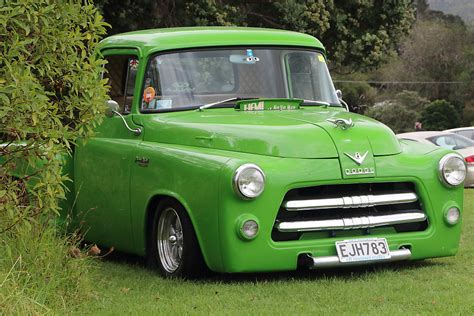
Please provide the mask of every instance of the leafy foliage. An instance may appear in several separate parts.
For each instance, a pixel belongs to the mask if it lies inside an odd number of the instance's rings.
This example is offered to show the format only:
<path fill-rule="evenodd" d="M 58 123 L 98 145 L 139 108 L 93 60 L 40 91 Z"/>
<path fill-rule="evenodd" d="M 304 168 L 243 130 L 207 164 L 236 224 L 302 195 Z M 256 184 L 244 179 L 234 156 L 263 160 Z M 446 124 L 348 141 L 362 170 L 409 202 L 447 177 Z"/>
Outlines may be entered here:
<path fill-rule="evenodd" d="M 349 105 L 351 112 L 364 113 L 366 109 L 374 103 L 377 92 L 375 88 L 371 86 L 366 82 L 367 78 L 365 74 L 358 73 L 354 73 L 349 75 L 341 76 L 341 81 L 337 80 L 338 77 L 334 80 L 335 84 L 335 88 L 341 90 L 343 95 L 342 96 L 343 100 Z"/>
<path fill-rule="evenodd" d="M 391 101 L 387 101 L 375 105 L 368 110 L 365 115 L 369 116 L 387 125 L 396 133 L 400 133 L 414 130 L 415 119 L 418 114 L 416 112 L 396 102 Z"/>
<path fill-rule="evenodd" d="M 65 0 L 0 0 L 0 206 L 0 275 L 5 276 L 4 271 L 10 271 L 4 280 L 9 280 L 12 275 L 17 275 L 14 288 L 20 292 L 11 295 L 29 293 L 22 286 L 35 281 L 36 269 L 42 269 L 31 262 L 45 263 L 66 260 L 63 242 L 55 239 L 51 222 L 59 210 L 58 201 L 66 195 L 64 183 L 68 177 L 60 172 L 64 155 L 70 154 L 75 141 L 79 137 L 86 137 L 91 134 L 95 125 L 99 123 L 106 97 L 105 82 L 99 78 L 104 61 L 95 57 L 94 51 L 101 36 L 106 33 L 106 25 L 97 9 L 90 3 L 82 4 Z M 46 288 L 52 291 L 44 293 L 40 305 L 52 303 L 54 293 L 59 285 L 51 281 Z M 55 252 L 39 253 L 34 250 L 48 243 L 58 246 Z M 59 263 L 55 266 L 42 267 L 47 271 L 63 268 L 68 271 L 67 264 Z M 72 273 L 72 288 L 79 284 Z M 22 265 L 13 264 L 20 261 L 27 263 Z"/>
<path fill-rule="evenodd" d="M 340 68 L 346 71 L 357 70 L 370 70 L 378 67 L 384 63 L 388 57 L 395 55 L 395 47 L 408 32 L 414 21 L 414 9 L 411 1 L 373 1 L 369 0 L 353 1 L 340 1 L 334 0 L 334 8 L 330 13 L 330 29 L 321 36 L 330 53 L 332 61 Z"/>
<path fill-rule="evenodd" d="M 443 99 L 447 100 L 455 106 L 459 114 L 463 112 L 463 108 L 474 98 L 474 59 L 472 58 L 474 50 L 474 33 L 466 29 L 457 23 L 449 23 L 437 19 L 433 20 L 421 20 L 417 22 L 407 39 L 400 48 L 401 55 L 397 61 L 387 64 L 381 71 L 383 81 L 425 82 L 420 84 L 398 86 L 398 89 L 408 89 L 416 91 L 430 100 Z M 464 124 L 470 124 L 467 120 Z M 392 89 L 397 90 L 395 85 Z"/>
<path fill-rule="evenodd" d="M 421 122 L 425 130 L 443 130 L 453 128 L 460 126 L 460 118 L 458 113 L 453 105 L 444 100 L 435 100 L 426 107 L 422 113 L 421 118 Z"/>
<path fill-rule="evenodd" d="M 64 1 L 43 0 L 39 1 L 19 0 L 2 4 L 2 14 L 0 18 L 0 41 L 1 45 L 0 74 L 0 124 L 1 148 L 0 195 L 2 202 L 0 206 L 0 233 L 4 232 L 13 221 L 23 220 L 29 221 L 42 213 L 57 211 L 57 199 L 64 197 L 64 189 L 61 183 L 66 179 L 60 172 L 61 162 L 56 156 L 70 152 L 72 143 L 79 137 L 86 137 L 92 133 L 93 128 L 99 121 L 101 111 L 106 99 L 106 87 L 100 77 L 103 61 L 95 57 L 93 53 L 101 35 L 105 34 L 105 25 L 99 13 L 92 4 L 83 6 Z M 31 179 L 30 198 L 25 197 L 27 190 L 24 183 Z M 9 177 L 10 173 L 15 173 L 17 178 Z"/>
<path fill-rule="evenodd" d="M 322 40 L 329 51 L 333 66 L 342 71 L 364 70 L 378 67 L 391 55 L 395 53 L 394 49 L 397 43 L 409 30 L 414 20 L 414 7 L 409 0 L 379 2 L 370 0 L 350 1 L 332 0 L 328 1 L 320 0 L 239 1 L 219 0 L 191 0 L 163 1 L 139 0 L 133 1 L 101 0 L 97 2 L 102 9 L 105 19 L 113 25 L 112 33 L 119 33 L 132 30 L 148 28 L 183 26 L 207 26 L 212 25 L 235 26 L 252 26 L 285 29 L 308 33 Z"/>
<path fill-rule="evenodd" d="M 364 114 L 382 122 L 394 130 L 395 133 L 399 133 L 413 131 L 415 124 L 420 118 L 421 114 L 429 103 L 427 99 L 420 97 L 416 92 L 410 91 L 404 91 L 394 96 L 393 98 L 376 104 L 368 109 Z"/>

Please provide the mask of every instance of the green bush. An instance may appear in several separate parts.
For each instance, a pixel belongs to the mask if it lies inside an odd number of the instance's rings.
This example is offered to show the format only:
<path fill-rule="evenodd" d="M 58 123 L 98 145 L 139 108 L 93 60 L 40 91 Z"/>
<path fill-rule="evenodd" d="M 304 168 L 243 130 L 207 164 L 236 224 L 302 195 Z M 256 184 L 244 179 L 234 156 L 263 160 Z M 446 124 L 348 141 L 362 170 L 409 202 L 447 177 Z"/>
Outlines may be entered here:
<path fill-rule="evenodd" d="M 370 86 L 367 82 L 363 82 L 368 78 L 361 73 L 354 73 L 356 74 L 347 75 L 340 78 L 342 79 L 339 83 L 336 79 L 335 85 L 336 89 L 340 89 L 343 95 L 342 96 L 343 100 L 347 103 L 352 111 L 359 113 L 364 113 L 366 109 L 373 105 L 377 91 L 374 87 Z"/>
<path fill-rule="evenodd" d="M 435 130 L 435 131 L 448 129 L 457 127 L 461 125 L 461 120 L 458 112 L 454 106 L 444 100 L 435 100 L 428 105 L 423 111 L 421 117 L 421 121 L 424 130 Z"/>
<path fill-rule="evenodd" d="M 420 96 L 419 93 L 415 91 L 403 90 L 402 92 L 398 93 L 394 96 L 394 100 L 401 105 L 405 106 L 408 110 L 409 109 L 413 110 L 418 113 L 418 117 L 424 109 L 430 102 L 429 100 Z"/>
<path fill-rule="evenodd" d="M 403 105 L 393 101 L 385 101 L 385 102 L 377 104 L 366 111 L 365 115 L 369 116 L 385 124 L 391 128 L 395 133 L 401 133 L 410 131 L 414 130 L 414 126 L 418 115 L 414 110 L 409 109 Z"/>
<path fill-rule="evenodd" d="M 61 0 L 0 0 L 0 224 L 0 311 L 5 308 L 14 313 L 33 313 L 46 311 L 50 306 L 55 307 L 64 305 L 57 298 L 73 298 L 80 285 L 81 271 L 67 254 L 67 243 L 57 236 L 51 223 L 59 211 L 58 202 L 66 195 L 64 183 L 68 177 L 61 173 L 61 156 L 70 154 L 76 138 L 89 136 L 100 121 L 106 98 L 105 82 L 99 78 L 104 61 L 95 57 L 94 51 L 100 38 L 106 31 L 106 25 L 92 3 Z"/>

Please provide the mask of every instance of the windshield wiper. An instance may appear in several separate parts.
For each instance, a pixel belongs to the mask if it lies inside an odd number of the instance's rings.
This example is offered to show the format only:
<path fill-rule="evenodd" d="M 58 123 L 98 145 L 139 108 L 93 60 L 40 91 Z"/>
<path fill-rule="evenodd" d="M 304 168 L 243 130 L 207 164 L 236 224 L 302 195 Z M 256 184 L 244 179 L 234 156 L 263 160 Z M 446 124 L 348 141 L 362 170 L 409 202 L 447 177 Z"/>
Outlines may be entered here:
<path fill-rule="evenodd" d="M 198 110 L 201 111 L 205 109 L 210 108 L 216 105 L 225 104 L 223 103 L 238 101 L 243 100 L 254 99 L 258 99 L 254 97 L 234 97 L 232 98 L 226 99 L 211 103 L 210 103 L 200 106 Z"/>
<path fill-rule="evenodd" d="M 310 105 L 322 106 L 327 107 L 331 105 L 331 104 L 325 101 L 315 100 L 303 100 L 303 102 L 299 105 L 304 106 L 312 106 Z"/>
<path fill-rule="evenodd" d="M 199 106 L 198 110 L 201 111 L 205 109 L 210 108 L 214 106 L 230 102 L 233 102 L 243 100 L 257 99 L 259 98 L 251 97 L 234 97 L 232 98 L 226 99 L 207 104 Z M 331 104 L 325 101 L 315 100 L 303 100 L 301 103 L 302 106 L 322 106 L 326 107 L 331 106 Z"/>

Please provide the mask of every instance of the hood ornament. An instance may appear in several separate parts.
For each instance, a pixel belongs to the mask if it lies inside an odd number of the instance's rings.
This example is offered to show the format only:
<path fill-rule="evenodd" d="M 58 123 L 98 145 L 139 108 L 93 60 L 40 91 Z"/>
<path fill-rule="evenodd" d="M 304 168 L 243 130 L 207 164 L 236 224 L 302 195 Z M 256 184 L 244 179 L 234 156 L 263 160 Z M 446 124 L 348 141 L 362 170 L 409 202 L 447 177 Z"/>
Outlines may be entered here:
<path fill-rule="evenodd" d="M 354 123 L 353 123 L 351 118 L 347 119 L 337 118 L 333 119 L 326 119 L 326 121 L 331 123 L 335 125 L 336 129 L 338 127 L 342 129 L 343 130 L 345 130 L 354 126 Z"/>
<path fill-rule="evenodd" d="M 367 156 L 368 152 L 367 150 L 362 156 L 359 152 L 357 152 L 353 155 L 355 156 L 353 156 L 348 153 L 343 153 L 347 156 L 356 163 L 356 164 L 361 165 Z"/>

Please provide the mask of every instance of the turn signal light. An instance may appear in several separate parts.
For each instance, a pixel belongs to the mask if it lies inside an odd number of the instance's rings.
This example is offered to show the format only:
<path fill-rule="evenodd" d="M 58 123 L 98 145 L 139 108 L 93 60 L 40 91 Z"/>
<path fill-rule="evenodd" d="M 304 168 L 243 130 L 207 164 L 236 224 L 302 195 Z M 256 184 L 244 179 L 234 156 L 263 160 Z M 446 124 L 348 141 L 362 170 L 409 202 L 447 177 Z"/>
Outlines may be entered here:
<path fill-rule="evenodd" d="M 470 155 L 472 156 L 465 157 L 465 159 L 466 163 L 471 165 L 474 164 L 474 155 Z"/>

